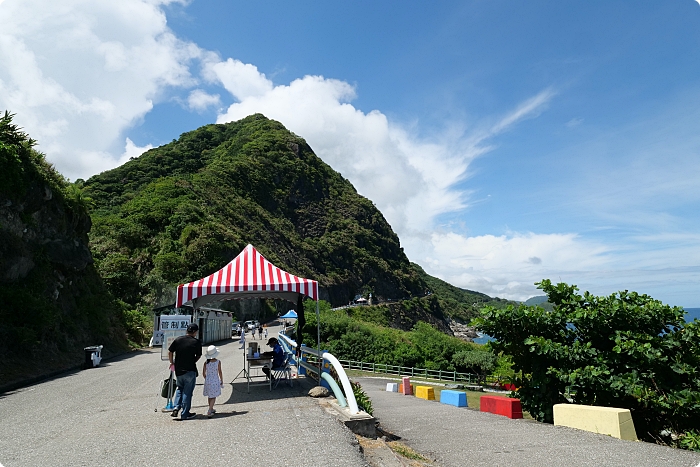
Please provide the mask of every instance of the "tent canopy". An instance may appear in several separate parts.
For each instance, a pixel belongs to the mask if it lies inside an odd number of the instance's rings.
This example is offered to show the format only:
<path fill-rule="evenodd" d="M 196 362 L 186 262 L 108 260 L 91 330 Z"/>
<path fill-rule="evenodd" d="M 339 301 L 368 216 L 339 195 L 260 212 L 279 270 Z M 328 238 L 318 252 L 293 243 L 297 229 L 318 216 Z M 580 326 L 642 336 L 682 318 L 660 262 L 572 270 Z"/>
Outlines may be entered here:
<path fill-rule="evenodd" d="M 280 315 L 280 319 L 298 319 L 298 317 L 297 312 L 293 310 L 289 310 L 285 315 L 281 316 Z"/>
<path fill-rule="evenodd" d="M 204 278 L 186 284 L 178 285 L 176 307 L 180 307 L 187 302 L 192 301 L 193 307 L 197 308 L 212 302 L 230 299 L 261 298 L 283 299 L 295 303 L 300 293 L 318 301 L 318 282 L 293 275 L 275 266 L 261 255 L 252 245 L 248 244 L 240 254 L 220 270 Z"/>

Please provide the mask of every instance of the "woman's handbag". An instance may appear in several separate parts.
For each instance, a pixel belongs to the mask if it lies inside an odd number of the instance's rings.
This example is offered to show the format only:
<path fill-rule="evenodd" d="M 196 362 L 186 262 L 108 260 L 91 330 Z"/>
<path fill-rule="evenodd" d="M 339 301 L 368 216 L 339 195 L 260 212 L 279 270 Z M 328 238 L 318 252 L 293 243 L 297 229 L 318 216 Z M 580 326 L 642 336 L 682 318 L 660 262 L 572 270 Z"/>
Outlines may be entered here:
<path fill-rule="evenodd" d="M 162 381 L 161 386 L 161 396 L 166 399 L 174 397 L 176 389 L 176 379 L 169 377 Z"/>

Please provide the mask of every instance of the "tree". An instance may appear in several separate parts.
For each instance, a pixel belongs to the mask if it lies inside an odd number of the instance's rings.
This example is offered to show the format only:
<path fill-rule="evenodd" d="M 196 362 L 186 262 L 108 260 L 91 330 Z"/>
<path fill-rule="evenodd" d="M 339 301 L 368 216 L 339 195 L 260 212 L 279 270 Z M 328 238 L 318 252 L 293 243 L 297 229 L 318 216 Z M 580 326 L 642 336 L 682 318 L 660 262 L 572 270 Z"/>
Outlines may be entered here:
<path fill-rule="evenodd" d="M 638 436 L 649 441 L 661 441 L 664 434 L 681 434 L 700 428 L 700 322 L 685 323 L 683 308 L 666 305 L 646 295 L 624 291 L 605 297 L 597 297 L 586 292 L 580 296 L 577 286 L 560 283 L 555 286 L 548 279 L 535 284 L 548 295 L 548 301 L 553 304 L 553 311 L 523 305 L 501 309 L 486 307 L 475 321 L 479 329 L 496 339 L 491 345 L 496 353 L 500 351 L 512 356 L 518 395 L 524 408 L 540 421 L 553 422 L 553 404 L 569 402 L 631 409 Z"/>

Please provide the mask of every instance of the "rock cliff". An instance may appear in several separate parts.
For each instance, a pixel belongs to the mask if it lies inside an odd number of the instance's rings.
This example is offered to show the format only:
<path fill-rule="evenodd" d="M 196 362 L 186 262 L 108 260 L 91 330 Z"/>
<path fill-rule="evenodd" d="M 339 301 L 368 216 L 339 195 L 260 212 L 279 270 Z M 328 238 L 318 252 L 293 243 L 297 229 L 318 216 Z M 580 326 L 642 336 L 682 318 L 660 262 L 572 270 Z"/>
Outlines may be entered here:
<path fill-rule="evenodd" d="M 0 118 L 0 166 L 4 169 L 0 178 L 0 301 L 3 305 L 0 309 L 0 386 L 31 376 L 79 364 L 82 360 L 84 345 L 104 344 L 106 355 L 124 350 L 126 346 L 124 330 L 119 321 L 119 312 L 115 302 L 108 294 L 94 267 L 88 243 L 91 220 L 85 206 L 80 203 L 78 193 L 32 147 L 34 142 L 12 123 L 11 114 Z"/>

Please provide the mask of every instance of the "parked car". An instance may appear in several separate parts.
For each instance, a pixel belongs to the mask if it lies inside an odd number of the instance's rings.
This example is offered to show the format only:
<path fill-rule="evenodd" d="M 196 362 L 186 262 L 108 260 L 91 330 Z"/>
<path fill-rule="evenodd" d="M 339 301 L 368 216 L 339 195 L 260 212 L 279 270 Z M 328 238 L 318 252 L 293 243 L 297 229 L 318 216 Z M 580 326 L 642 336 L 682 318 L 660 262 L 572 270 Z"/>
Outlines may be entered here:
<path fill-rule="evenodd" d="M 248 331 L 257 328 L 256 322 L 253 320 L 249 320 L 244 323 L 244 328 Z"/>
<path fill-rule="evenodd" d="M 240 336 L 241 332 L 242 326 L 241 322 L 235 322 L 233 323 L 232 324 L 232 336 Z"/>

